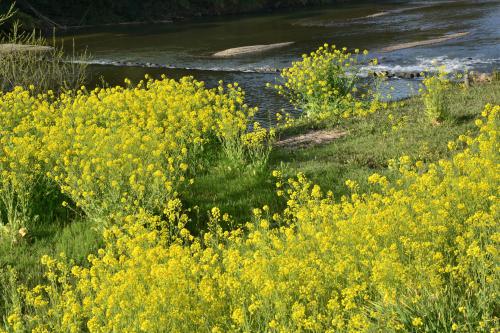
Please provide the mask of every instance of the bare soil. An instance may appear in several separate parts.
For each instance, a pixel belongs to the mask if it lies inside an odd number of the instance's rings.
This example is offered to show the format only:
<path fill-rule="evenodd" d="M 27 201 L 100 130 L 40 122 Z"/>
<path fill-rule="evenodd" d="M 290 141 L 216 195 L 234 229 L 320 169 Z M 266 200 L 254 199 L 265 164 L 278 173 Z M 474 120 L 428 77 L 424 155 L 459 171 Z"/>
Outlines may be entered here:
<path fill-rule="evenodd" d="M 310 147 L 327 143 L 346 136 L 349 132 L 337 129 L 333 130 L 321 130 L 309 132 L 308 133 L 290 137 L 280 140 L 274 144 L 278 147 L 287 148 L 303 148 Z"/>

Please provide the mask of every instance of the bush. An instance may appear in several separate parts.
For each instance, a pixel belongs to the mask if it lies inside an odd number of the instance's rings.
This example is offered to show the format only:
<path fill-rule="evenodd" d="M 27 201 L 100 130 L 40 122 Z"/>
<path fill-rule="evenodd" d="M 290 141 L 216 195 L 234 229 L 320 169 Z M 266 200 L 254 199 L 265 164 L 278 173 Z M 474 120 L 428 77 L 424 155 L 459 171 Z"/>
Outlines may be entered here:
<path fill-rule="evenodd" d="M 32 95 L 30 91 L 26 91 L 21 88 L 15 88 L 12 92 L 5 94 L 0 93 L 0 242 L 7 238 L 14 242 L 18 240 L 22 228 L 26 227 L 27 222 L 32 218 L 33 199 L 36 194 L 35 189 L 42 181 L 45 170 L 39 154 L 42 149 L 42 137 L 35 124 L 36 111 L 42 104 L 40 100 Z"/>
<path fill-rule="evenodd" d="M 216 208 L 212 209 L 210 231 L 198 238 L 191 236 L 184 226 L 187 221 L 178 204 L 172 204 L 169 216 L 178 221 L 177 236 L 167 238 L 157 229 L 146 226 L 159 224 L 159 217 L 141 213 L 126 217 L 121 227 L 115 225 L 104 232 L 107 245 L 89 258 L 90 268 L 73 266 L 64 259 L 42 258 L 47 270 L 48 283 L 23 292 L 25 305 L 14 304 L 7 320 L 7 330 L 76 331 L 87 329 L 92 332 L 236 331 L 415 332 L 492 332 L 498 328 L 499 253 L 498 167 L 499 155 L 498 133 L 500 106 L 486 106 L 483 118 L 476 121 L 481 130 L 476 138 L 461 136 L 457 143 L 466 145 L 464 150 L 455 152 L 450 159 L 427 165 L 417 161 L 414 167 L 406 156 L 391 164 L 401 173 L 394 183 L 377 174 L 371 175 L 372 193 L 356 194 L 356 184 L 348 182 L 354 192 L 337 203 L 331 193 L 325 194 L 301 175 L 288 181 L 287 188 L 278 180 L 279 194 L 287 196 L 288 206 L 282 214 L 272 214 L 267 207 L 254 210 L 254 221 L 242 229 L 224 232 L 218 226 L 220 220 L 230 220 Z"/>
<path fill-rule="evenodd" d="M 26 222 L 33 219 L 32 207 L 46 204 L 44 197 L 37 196 L 37 191 L 59 191 L 70 199 L 62 205 L 85 214 L 91 220 L 103 223 L 113 218 L 140 212 L 163 215 L 166 202 L 176 200 L 177 192 L 194 181 L 193 177 L 206 160 L 219 157 L 219 151 L 229 146 L 241 145 L 245 160 L 252 164 L 258 164 L 257 158 L 268 159 L 264 153 L 271 146 L 263 138 L 260 128 L 253 132 L 247 130 L 254 111 L 244 103 L 244 94 L 232 84 L 207 90 L 203 83 L 187 77 L 177 81 L 164 78 L 158 81 L 149 80 L 127 88 L 116 87 L 104 89 L 69 91 L 58 96 L 51 92 L 35 95 L 34 91 L 17 87 L 11 92 L 0 95 L 0 222 L 1 232 L 15 240 L 20 229 L 26 226 Z M 34 202 L 35 197 L 44 202 Z"/>
<path fill-rule="evenodd" d="M 427 76 L 424 78 L 423 82 L 425 89 L 422 90 L 422 97 L 425 108 L 425 112 L 429 122 L 436 124 L 444 120 L 448 117 L 449 112 L 446 95 L 450 88 L 451 84 L 446 71 L 444 67 L 440 67 L 437 75 Z"/>
<path fill-rule="evenodd" d="M 286 97 L 297 108 L 302 109 L 304 114 L 309 117 L 318 117 L 322 119 L 329 119 L 335 122 L 355 116 L 362 116 L 375 111 L 378 106 L 378 97 L 363 84 L 359 75 L 359 50 L 355 50 L 354 54 L 348 52 L 346 48 L 340 49 L 326 44 L 309 55 L 303 55 L 302 61 L 294 62 L 291 67 L 283 70 L 281 76 L 284 82 L 280 85 L 273 85 L 279 94 Z M 368 53 L 364 51 L 365 58 Z"/>

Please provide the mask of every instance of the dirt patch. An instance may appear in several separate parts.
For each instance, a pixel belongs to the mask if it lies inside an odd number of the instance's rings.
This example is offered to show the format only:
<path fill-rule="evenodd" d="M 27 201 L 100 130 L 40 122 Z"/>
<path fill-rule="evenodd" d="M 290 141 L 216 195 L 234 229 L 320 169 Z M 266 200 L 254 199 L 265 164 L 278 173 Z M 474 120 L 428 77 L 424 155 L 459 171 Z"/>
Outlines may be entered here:
<path fill-rule="evenodd" d="M 380 52 L 389 52 L 404 49 L 427 45 L 430 45 L 440 43 L 465 36 L 469 34 L 469 32 L 463 32 L 461 33 L 457 33 L 449 35 L 446 35 L 439 38 L 432 39 L 421 41 L 405 43 L 395 45 L 383 48 Z"/>
<path fill-rule="evenodd" d="M 288 46 L 293 44 L 295 42 L 284 42 L 286 43 L 281 43 L 262 45 L 256 45 L 233 48 L 218 52 L 212 55 L 214 57 L 218 57 L 222 58 L 227 57 L 231 57 L 243 55 L 250 54 L 265 52 L 271 50 Z"/>
<path fill-rule="evenodd" d="M 300 148 L 309 147 L 313 146 L 320 145 L 331 142 L 345 136 L 349 133 L 346 131 L 336 129 L 334 130 L 324 130 L 314 131 L 304 134 L 287 138 L 279 141 L 275 143 L 275 146 L 285 148 Z"/>

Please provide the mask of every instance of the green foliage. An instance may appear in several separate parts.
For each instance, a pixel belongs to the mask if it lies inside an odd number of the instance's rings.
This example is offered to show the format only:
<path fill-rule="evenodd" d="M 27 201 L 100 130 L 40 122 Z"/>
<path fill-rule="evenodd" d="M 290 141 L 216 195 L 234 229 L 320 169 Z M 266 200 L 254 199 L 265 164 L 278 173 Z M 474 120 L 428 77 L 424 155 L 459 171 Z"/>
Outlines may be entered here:
<path fill-rule="evenodd" d="M 16 12 L 14 8 L 14 2 L 8 9 L 5 13 L 0 13 L 0 26 L 12 17 L 15 13 Z"/>
<path fill-rule="evenodd" d="M 7 91 L 19 86 L 41 93 L 51 90 L 58 92 L 66 91 L 76 89 L 86 82 L 87 76 L 87 66 L 86 61 L 89 56 L 85 53 L 79 54 L 75 53 L 74 48 L 71 54 L 65 53 L 64 48 L 56 45 L 55 42 L 49 47 L 49 42 L 34 31 L 30 33 L 21 31 L 16 23 L 11 32 L 0 39 L 0 43 L 14 44 L 12 51 L 6 51 L 1 54 L 0 61 L 0 91 Z M 21 49 L 24 47 L 29 47 L 29 49 Z M 19 50 L 15 48 L 19 45 Z"/>
<path fill-rule="evenodd" d="M 425 89 L 422 90 L 422 97 L 425 107 L 426 115 L 430 123 L 437 123 L 443 121 L 449 116 L 449 109 L 447 95 L 450 88 L 450 81 L 448 78 L 449 74 L 444 67 L 441 67 L 436 75 L 429 76 L 425 77 L 423 82 Z"/>
<path fill-rule="evenodd" d="M 347 52 L 347 48 L 337 49 L 335 45 L 326 44 L 308 55 L 304 54 L 301 61 L 294 62 L 291 67 L 283 70 L 281 74 L 284 83 L 273 86 L 279 94 L 286 98 L 297 108 L 302 110 L 304 115 L 308 117 L 313 117 L 323 120 L 327 119 L 333 123 L 337 123 L 342 119 L 365 116 L 376 111 L 380 106 L 378 96 L 373 93 L 367 85 L 363 83 L 358 75 L 360 58 L 359 51 L 355 49 L 354 53 Z M 364 57 L 369 53 L 365 50 Z"/>

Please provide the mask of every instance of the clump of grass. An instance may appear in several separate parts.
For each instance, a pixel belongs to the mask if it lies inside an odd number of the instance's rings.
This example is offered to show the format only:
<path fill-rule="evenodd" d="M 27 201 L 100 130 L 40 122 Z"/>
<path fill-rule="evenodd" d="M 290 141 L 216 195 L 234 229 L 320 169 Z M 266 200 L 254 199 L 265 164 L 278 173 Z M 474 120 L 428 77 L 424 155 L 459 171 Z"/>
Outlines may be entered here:
<path fill-rule="evenodd" d="M 447 94 L 449 91 L 451 84 L 445 67 L 440 67 L 437 75 L 434 75 L 425 77 L 423 82 L 425 89 L 422 89 L 422 98 L 425 108 L 425 113 L 429 121 L 434 124 L 437 124 L 449 117 L 449 109 L 447 101 Z"/>
<path fill-rule="evenodd" d="M 25 88 L 30 88 L 38 93 L 45 92 L 51 90 L 58 92 L 74 90 L 85 84 L 87 77 L 87 61 L 89 56 L 85 53 L 77 54 L 74 49 L 74 46 L 71 54 L 66 54 L 63 46 L 57 46 L 54 39 L 50 48 L 44 48 L 51 43 L 35 31 L 29 32 L 21 31 L 18 23 L 15 23 L 11 32 L 5 35 L 0 39 L 0 43 L 20 45 L 29 45 L 34 47 L 28 50 L 17 50 L 14 46 L 11 51 L 2 52 L 0 59 L 0 90 L 5 91 L 9 91 L 18 86 Z"/>
<path fill-rule="evenodd" d="M 495 68 L 492 73 L 492 82 L 500 82 L 500 72 L 499 70 Z"/>

